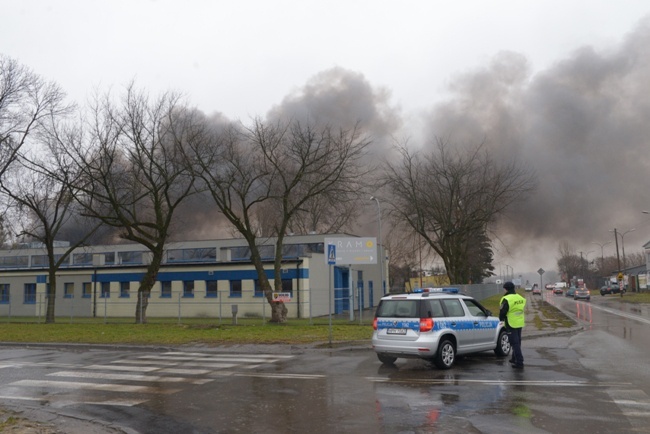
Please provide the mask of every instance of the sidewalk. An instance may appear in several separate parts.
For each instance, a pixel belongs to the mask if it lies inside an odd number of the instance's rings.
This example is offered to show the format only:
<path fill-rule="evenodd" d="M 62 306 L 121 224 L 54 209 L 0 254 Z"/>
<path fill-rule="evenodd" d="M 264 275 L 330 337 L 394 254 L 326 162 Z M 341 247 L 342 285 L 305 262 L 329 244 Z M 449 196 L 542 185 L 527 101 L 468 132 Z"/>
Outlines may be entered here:
<path fill-rule="evenodd" d="M 544 300 L 543 296 L 534 296 L 531 294 L 526 297 L 527 301 L 525 311 L 526 326 L 523 330 L 522 339 L 528 339 L 563 334 L 571 334 L 583 330 L 583 327 L 576 323 L 573 319 L 569 317 L 557 308 Z"/>

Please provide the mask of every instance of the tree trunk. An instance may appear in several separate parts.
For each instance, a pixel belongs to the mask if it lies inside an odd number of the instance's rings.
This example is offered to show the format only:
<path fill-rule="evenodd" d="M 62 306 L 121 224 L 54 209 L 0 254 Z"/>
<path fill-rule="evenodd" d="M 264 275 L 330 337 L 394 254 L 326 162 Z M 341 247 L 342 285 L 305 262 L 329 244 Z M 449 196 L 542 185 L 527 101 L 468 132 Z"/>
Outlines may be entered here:
<path fill-rule="evenodd" d="M 55 323 L 55 314 L 56 292 L 56 269 L 50 266 L 50 270 L 48 274 L 48 281 L 46 293 L 47 305 L 45 321 L 47 323 Z"/>
<path fill-rule="evenodd" d="M 147 319 L 146 312 L 151 291 L 154 285 L 162 262 L 163 252 L 164 251 L 162 245 L 159 245 L 152 253 L 152 261 L 149 265 L 138 290 L 138 299 L 136 305 L 135 320 L 136 324 L 143 324 L 147 323 Z"/>

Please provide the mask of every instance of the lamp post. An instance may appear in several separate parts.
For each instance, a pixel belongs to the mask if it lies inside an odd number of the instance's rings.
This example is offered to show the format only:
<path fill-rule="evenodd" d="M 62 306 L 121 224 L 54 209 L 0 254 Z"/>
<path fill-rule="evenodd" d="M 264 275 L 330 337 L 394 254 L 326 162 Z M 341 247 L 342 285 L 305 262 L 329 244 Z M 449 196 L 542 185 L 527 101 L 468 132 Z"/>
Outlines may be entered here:
<path fill-rule="evenodd" d="M 620 259 L 618 245 L 618 235 L 617 230 L 615 227 L 612 231 L 611 229 L 610 232 L 613 232 L 615 236 L 615 240 L 617 259 L 617 263 L 618 273 L 620 273 L 621 269 L 620 263 Z"/>
<path fill-rule="evenodd" d="M 630 232 L 635 231 L 635 228 L 633 228 L 626 231 L 622 233 L 618 233 L 621 235 L 621 239 L 623 258 L 623 269 L 625 272 L 626 268 L 626 258 L 624 246 L 624 235 Z"/>
<path fill-rule="evenodd" d="M 611 240 L 607 242 L 602 244 L 601 243 L 593 242 L 591 243 L 598 245 L 601 249 L 601 263 L 599 269 L 599 270 L 602 275 L 602 272 L 604 264 L 604 255 L 603 250 L 604 252 L 604 246 L 611 244 Z"/>
<path fill-rule="evenodd" d="M 381 293 L 385 295 L 384 282 L 384 271 L 383 260 L 384 258 L 383 247 L 381 243 L 381 212 L 379 200 L 375 196 L 371 196 L 370 199 L 375 201 L 377 205 L 378 219 L 378 253 L 380 256 L 379 260 L 380 272 L 380 279 Z"/>

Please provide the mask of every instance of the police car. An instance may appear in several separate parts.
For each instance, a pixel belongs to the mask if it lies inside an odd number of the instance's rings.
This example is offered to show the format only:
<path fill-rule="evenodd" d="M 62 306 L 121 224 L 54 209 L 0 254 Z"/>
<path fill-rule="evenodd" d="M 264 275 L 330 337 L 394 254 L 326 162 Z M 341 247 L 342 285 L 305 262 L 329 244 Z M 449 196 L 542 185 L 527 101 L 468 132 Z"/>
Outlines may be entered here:
<path fill-rule="evenodd" d="M 460 294 L 456 288 L 428 288 L 410 293 L 384 296 L 378 305 L 373 323 L 372 347 L 383 364 L 392 364 L 399 358 L 420 358 L 432 361 L 439 369 L 450 369 L 454 363 L 456 356 L 492 350 L 499 357 L 507 357 L 511 348 L 503 323 L 488 310 L 472 297 Z"/>

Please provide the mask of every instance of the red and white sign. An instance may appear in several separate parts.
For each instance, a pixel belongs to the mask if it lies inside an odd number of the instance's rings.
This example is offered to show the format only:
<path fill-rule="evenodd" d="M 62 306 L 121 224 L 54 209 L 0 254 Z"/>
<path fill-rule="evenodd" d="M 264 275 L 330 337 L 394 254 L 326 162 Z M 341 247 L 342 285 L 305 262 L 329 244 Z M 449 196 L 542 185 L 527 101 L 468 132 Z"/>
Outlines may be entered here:
<path fill-rule="evenodd" d="M 273 302 L 290 302 L 291 300 L 291 293 L 279 293 L 275 292 L 277 293 L 273 293 Z"/>

